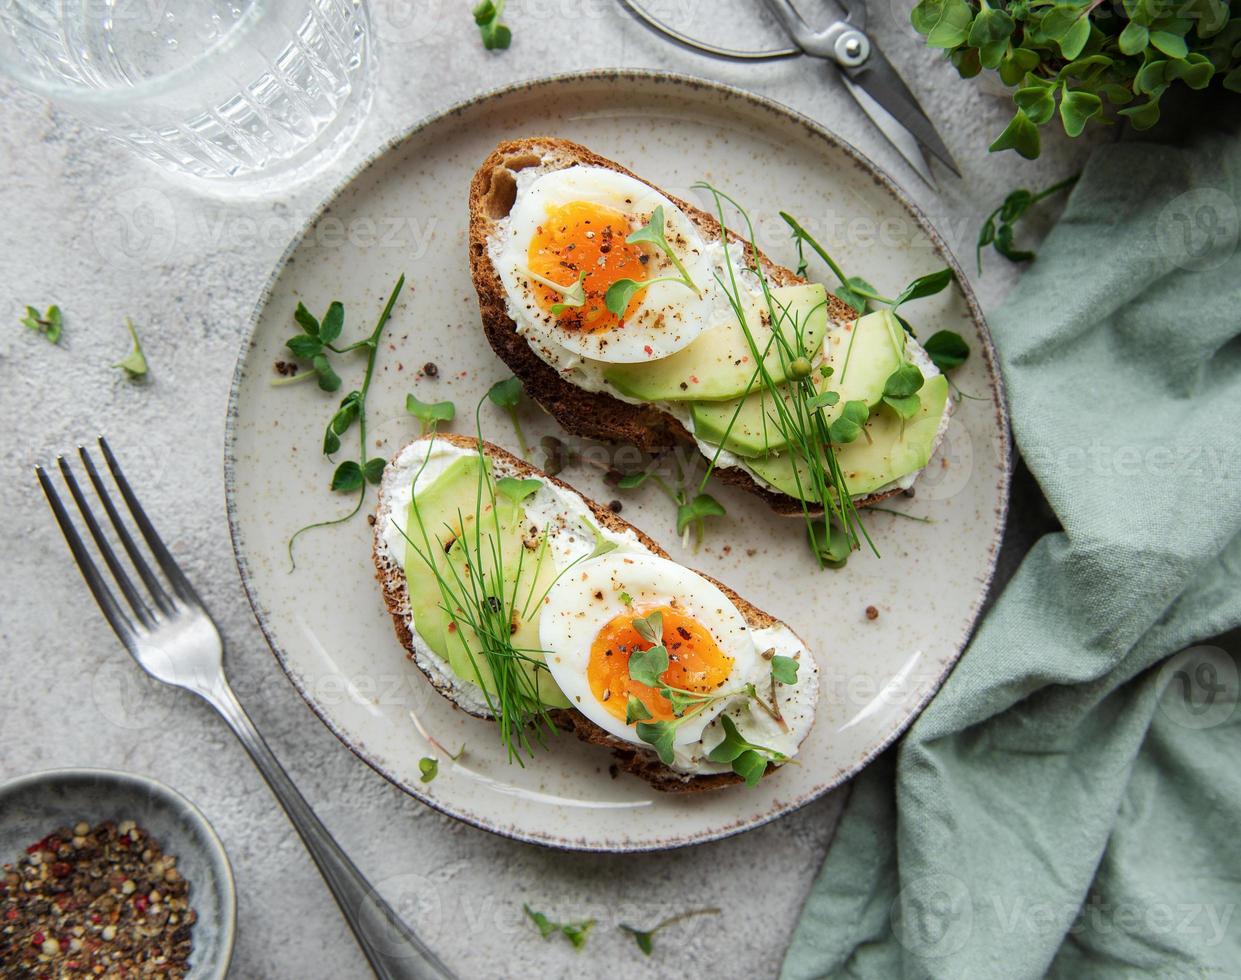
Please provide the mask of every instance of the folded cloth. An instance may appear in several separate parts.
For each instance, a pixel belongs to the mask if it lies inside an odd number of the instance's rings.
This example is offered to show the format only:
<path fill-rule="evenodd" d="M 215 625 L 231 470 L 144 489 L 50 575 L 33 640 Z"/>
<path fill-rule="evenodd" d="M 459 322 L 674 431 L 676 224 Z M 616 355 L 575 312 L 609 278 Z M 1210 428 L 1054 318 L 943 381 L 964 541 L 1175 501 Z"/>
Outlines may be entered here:
<path fill-rule="evenodd" d="M 1063 215 L 992 325 L 1010 396 L 1014 437 L 1063 530 L 1039 539 L 991 610 L 952 675 L 899 745 L 857 779 L 823 869 L 811 892 L 784 963 L 782 977 L 1026 977 L 1237 976 L 1241 970 L 1241 710 L 1238 706 L 1238 636 L 1225 637 L 1241 620 L 1241 137 L 1216 131 L 1180 147 L 1136 142 L 1107 145 L 1092 155 Z"/>

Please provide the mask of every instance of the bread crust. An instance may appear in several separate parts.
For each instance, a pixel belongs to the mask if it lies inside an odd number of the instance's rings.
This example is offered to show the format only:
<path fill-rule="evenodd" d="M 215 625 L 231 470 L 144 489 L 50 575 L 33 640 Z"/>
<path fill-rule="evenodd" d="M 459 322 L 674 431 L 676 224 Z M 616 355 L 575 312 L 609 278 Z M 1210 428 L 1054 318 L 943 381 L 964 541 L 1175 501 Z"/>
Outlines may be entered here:
<path fill-rule="evenodd" d="M 477 293 L 484 333 L 494 351 L 523 383 L 527 393 L 545 408 L 566 430 L 580 437 L 631 444 L 653 454 L 684 444 L 698 448 L 692 434 L 675 417 L 651 405 L 633 405 L 604 392 L 590 392 L 573 385 L 537 355 L 507 313 L 504 287 L 488 253 L 488 243 L 515 203 L 516 173 L 534 166 L 557 170 L 579 165 L 605 168 L 638 180 L 668 198 L 687 215 L 707 241 L 720 240 L 725 233 L 716 217 L 666 192 L 617 163 L 571 141 L 553 137 L 534 137 L 501 142 L 480 166 L 471 181 L 469 195 L 469 250 L 472 280 Z M 759 496 L 779 515 L 802 517 L 807 511 L 802 502 L 756 481 L 747 471 L 738 467 L 717 467 L 714 472 L 721 480 Z M 728 241 L 742 243 L 776 285 L 791 285 L 807 281 L 788 268 L 781 266 L 728 230 Z M 838 324 L 856 319 L 856 312 L 836 296 L 828 294 L 828 317 Z M 894 489 L 855 499 L 856 506 L 866 506 L 901 492 Z M 809 513 L 820 514 L 823 508 L 810 504 Z"/>
<path fill-rule="evenodd" d="M 557 727 L 575 734 L 584 741 L 611 749 L 619 768 L 643 779 L 656 789 L 669 792 L 692 792 L 713 789 L 741 782 L 741 778 L 732 773 L 689 775 L 677 772 L 664 765 L 653 752 L 617 738 L 572 709 L 558 709 L 548 712 Z M 373 539 L 373 557 L 378 581 L 398 639 L 409 657 L 438 691 L 460 709 L 480 717 L 489 716 L 468 709 L 454 698 L 451 685 L 428 669 L 416 656 L 404 568 L 387 554 L 383 515 L 388 509 L 385 504 L 393 490 L 392 474 L 386 473 L 380 488 Z M 522 477 L 537 477 L 579 497 L 589 508 L 595 520 L 603 527 L 616 532 L 631 531 L 647 549 L 662 558 L 671 557 L 654 540 L 605 506 L 583 495 L 571 486 L 493 444 L 484 443 L 484 452 Z M 751 629 L 761 629 L 777 624 L 778 620 L 739 595 L 725 584 L 699 572 L 721 590 L 734 604 Z M 476 438 L 455 434 L 438 434 L 420 437 L 413 442 L 437 439 L 472 451 L 477 445 Z M 776 769 L 769 766 L 765 776 Z"/>

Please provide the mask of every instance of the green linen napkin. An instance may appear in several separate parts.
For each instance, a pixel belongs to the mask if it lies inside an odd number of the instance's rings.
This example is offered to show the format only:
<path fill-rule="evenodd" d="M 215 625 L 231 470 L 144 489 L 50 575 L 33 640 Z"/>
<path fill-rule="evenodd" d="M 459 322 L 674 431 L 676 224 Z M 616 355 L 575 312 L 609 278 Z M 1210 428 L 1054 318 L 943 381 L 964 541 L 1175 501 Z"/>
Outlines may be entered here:
<path fill-rule="evenodd" d="M 1220 638 L 1241 620 L 1241 138 L 1216 132 L 1187 147 L 1119 142 L 1094 153 L 1062 217 L 992 326 L 1008 386 L 1015 439 L 1064 530 L 1040 539 L 996 603 L 947 683 L 897 747 L 857 778 L 825 865 L 810 894 L 782 969 L 787 980 L 814 977 L 1220 977 L 1241 975 L 1241 714 L 1238 704 L 1237 636 Z"/>

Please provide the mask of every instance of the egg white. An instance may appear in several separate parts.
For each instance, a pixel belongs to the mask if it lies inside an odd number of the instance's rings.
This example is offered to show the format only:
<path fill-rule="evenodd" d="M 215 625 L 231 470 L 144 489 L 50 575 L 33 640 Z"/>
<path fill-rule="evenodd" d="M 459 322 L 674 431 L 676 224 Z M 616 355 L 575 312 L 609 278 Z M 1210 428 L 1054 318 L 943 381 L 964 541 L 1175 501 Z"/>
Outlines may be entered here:
<path fill-rule="evenodd" d="M 605 168 L 580 166 L 543 173 L 530 183 L 519 182 L 517 197 L 492 258 L 508 299 L 509 309 L 522 326 L 580 356 L 611 363 L 643 362 L 665 357 L 687 346 L 724 313 L 706 246 L 694 223 L 669 199 L 641 181 Z M 646 223 L 656 207 L 663 205 L 665 238 L 699 290 L 697 294 L 682 282 L 659 282 L 640 291 L 638 308 L 619 328 L 590 332 L 564 328 L 556 315 L 542 309 L 537 300 L 538 285 L 529 278 L 528 257 L 530 244 L 553 208 L 580 201 L 606 206 L 627 215 L 633 230 Z"/>
<path fill-rule="evenodd" d="M 553 677 L 575 708 L 600 727 L 619 738 L 643 746 L 635 728 L 609 712 L 591 690 L 587 674 L 591 645 L 600 631 L 613 619 L 631 610 L 621 598 L 627 593 L 635 609 L 673 605 L 705 627 L 733 664 L 729 677 L 715 693 L 721 695 L 742 694 L 746 685 L 771 672 L 761 659 L 744 618 L 724 593 L 711 582 L 691 570 L 653 554 L 642 555 L 609 553 L 572 568 L 549 592 L 540 615 L 540 644 Z M 678 727 L 674 744 L 683 745 L 701 740 L 704 728 L 727 706 L 726 697 L 700 710 Z"/>

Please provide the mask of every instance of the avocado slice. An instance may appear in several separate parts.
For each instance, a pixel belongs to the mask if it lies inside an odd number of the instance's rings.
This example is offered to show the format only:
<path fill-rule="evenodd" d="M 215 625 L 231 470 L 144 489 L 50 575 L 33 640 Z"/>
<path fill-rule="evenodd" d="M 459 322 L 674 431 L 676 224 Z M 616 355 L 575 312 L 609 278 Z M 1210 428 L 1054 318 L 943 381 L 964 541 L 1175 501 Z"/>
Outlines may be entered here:
<path fill-rule="evenodd" d="M 756 371 L 755 361 L 745 332 L 731 311 L 723 322 L 706 330 L 687 347 L 667 357 L 644 363 L 603 365 L 603 377 L 623 394 L 646 401 L 724 400 L 738 397 L 750 390 Z M 827 328 L 826 292 L 822 285 L 814 283 L 777 287 L 771 290 L 777 309 L 786 311 L 777 325 L 781 336 L 792 346 L 800 332 L 805 356 L 811 356 L 819 349 Z M 760 306 L 748 313 L 747 322 L 759 352 L 766 350 L 765 366 L 778 384 L 786 379 L 780 353 L 768 344 L 772 337 L 771 327 L 760 320 Z"/>
<path fill-rule="evenodd" d="M 865 426 L 865 433 L 854 442 L 834 448 L 851 496 L 857 497 L 866 495 L 925 466 L 929 460 L 947 401 L 948 383 L 942 374 L 927 379 L 918 393 L 920 408 L 916 415 L 903 423 L 895 412 L 884 406 L 873 412 Z M 798 477 L 806 500 L 819 503 L 818 496 L 811 489 L 811 481 L 804 461 L 789 453 L 748 460 L 746 465 L 762 480 L 781 492 L 794 497 L 804 496 L 798 492 Z"/>
<path fill-rule="evenodd" d="M 871 408 L 881 402 L 887 379 L 899 366 L 905 347 L 905 332 L 888 310 L 868 314 L 833 333 L 826 363 L 833 371 L 828 379 L 815 374 L 817 390 L 836 390 L 840 396 L 836 405 L 823 409 L 826 422 L 831 423 L 847 401 L 862 400 Z M 695 436 L 744 457 L 757 457 L 780 451 L 788 446 L 789 438 L 778 422 L 780 416 L 770 393 L 764 388 L 739 399 L 710 402 L 694 402 L 691 407 Z M 785 404 L 791 403 L 787 388 L 781 394 Z"/>
<path fill-rule="evenodd" d="M 418 549 L 406 543 L 405 569 L 414 627 L 430 649 L 447 663 L 456 676 L 495 695 L 496 684 L 474 630 L 457 628 L 444 608 L 445 600 L 435 573 L 416 551 L 433 554 L 438 572 L 460 593 L 453 570 L 468 587 L 467 557 L 478 552 L 475 503 L 481 476 L 491 481 L 490 464 L 484 468 L 481 457 L 474 454 L 456 459 L 411 503 L 405 532 Z M 482 488 L 481 551 L 489 556 L 497 543 L 501 550 L 504 597 L 513 608 L 515 629 L 511 644 L 540 661 L 538 618 L 542 606 L 536 601 L 526 602 L 533 595 L 537 600 L 557 577 L 550 551 L 536 547 L 524 550 L 523 507 L 499 495 L 493 512 L 486 486 Z M 570 707 L 570 702 L 558 688 L 549 671 L 524 662 L 519 665 L 537 685 L 540 701 L 546 707 Z M 469 618 L 479 614 L 466 610 Z M 483 566 L 493 569 L 489 560 Z"/>
<path fill-rule="evenodd" d="M 742 398 L 723 402 L 695 402 L 691 405 L 694 433 L 697 438 L 739 455 L 749 457 L 764 456 L 788 447 L 789 437 L 782 425 L 780 412 L 771 393 L 764 388 Z M 830 380 L 817 371 L 813 375 L 817 391 L 821 392 L 829 388 Z M 781 401 L 793 411 L 790 387 L 786 385 L 779 389 Z M 839 410 L 837 406 L 824 409 L 826 417 L 831 420 Z"/>

